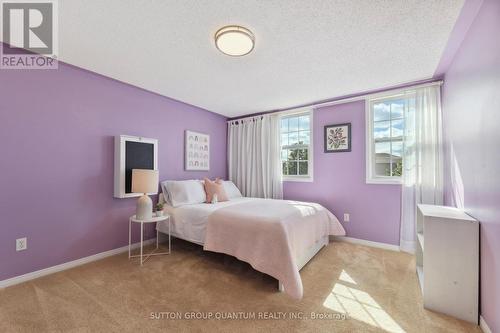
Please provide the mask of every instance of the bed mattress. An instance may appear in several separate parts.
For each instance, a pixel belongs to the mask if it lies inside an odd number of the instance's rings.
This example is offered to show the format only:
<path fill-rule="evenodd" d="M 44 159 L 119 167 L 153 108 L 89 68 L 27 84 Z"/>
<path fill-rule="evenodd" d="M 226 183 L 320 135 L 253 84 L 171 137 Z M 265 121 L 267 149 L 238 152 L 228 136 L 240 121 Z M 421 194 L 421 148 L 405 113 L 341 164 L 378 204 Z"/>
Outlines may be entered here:
<path fill-rule="evenodd" d="M 195 243 L 204 244 L 205 240 L 206 230 L 209 215 L 218 209 L 236 204 L 253 200 L 253 198 L 248 198 L 242 197 L 240 198 L 234 198 L 229 201 L 221 202 L 214 204 L 206 204 L 206 203 L 187 205 L 175 207 L 165 204 L 164 213 L 169 214 L 171 222 L 171 235 Z M 158 222 L 156 229 L 163 233 L 168 233 L 168 222 Z"/>

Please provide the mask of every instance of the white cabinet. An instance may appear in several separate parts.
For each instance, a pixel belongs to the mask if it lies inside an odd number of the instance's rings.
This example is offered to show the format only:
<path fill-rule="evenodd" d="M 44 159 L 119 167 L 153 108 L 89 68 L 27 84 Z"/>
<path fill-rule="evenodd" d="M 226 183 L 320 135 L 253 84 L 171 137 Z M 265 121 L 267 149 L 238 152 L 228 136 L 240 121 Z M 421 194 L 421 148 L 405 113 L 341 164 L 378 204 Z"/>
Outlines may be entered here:
<path fill-rule="evenodd" d="M 451 207 L 428 205 L 418 205 L 417 216 L 417 239 L 416 258 L 417 272 L 423 295 L 424 305 L 426 309 L 444 313 L 474 323 L 478 323 L 479 264 L 479 222 L 459 209 Z"/>

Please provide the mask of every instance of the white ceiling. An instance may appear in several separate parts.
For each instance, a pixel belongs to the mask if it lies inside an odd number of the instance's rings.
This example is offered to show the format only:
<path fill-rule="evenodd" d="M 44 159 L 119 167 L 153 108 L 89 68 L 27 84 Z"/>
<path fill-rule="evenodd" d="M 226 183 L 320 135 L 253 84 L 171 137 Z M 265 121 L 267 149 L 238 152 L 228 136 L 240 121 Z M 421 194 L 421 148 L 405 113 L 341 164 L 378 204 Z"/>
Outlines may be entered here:
<path fill-rule="evenodd" d="M 229 117 L 282 108 L 431 77 L 435 70 L 464 0 L 274 0 L 168 0 L 126 0 L 73 0 L 59 2 L 60 60 L 172 98 L 186 102 Z M 219 28 L 228 24 L 239 24 L 252 30 L 256 38 L 256 46 L 253 52 L 243 57 L 231 57 L 223 55 L 214 46 L 213 35 Z"/>

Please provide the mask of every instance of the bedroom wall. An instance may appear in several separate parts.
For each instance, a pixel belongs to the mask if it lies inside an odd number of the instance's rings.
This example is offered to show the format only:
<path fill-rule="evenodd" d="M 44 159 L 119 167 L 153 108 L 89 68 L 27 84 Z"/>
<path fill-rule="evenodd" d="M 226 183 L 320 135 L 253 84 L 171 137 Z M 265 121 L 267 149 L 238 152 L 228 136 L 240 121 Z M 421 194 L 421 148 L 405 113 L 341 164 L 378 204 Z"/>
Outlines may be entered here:
<path fill-rule="evenodd" d="M 284 198 L 289 199 L 318 202 L 333 212 L 340 220 L 347 232 L 347 236 L 377 242 L 399 245 L 400 217 L 400 201 L 401 189 L 399 185 L 384 185 L 366 184 L 365 177 L 365 101 L 359 101 L 315 109 L 313 118 L 314 158 L 314 182 L 284 182 Z M 324 153 L 323 140 L 323 131 L 325 125 L 348 122 L 352 123 L 352 151 L 341 153 Z M 350 222 L 344 223 L 343 218 L 344 213 L 350 213 Z"/>
<path fill-rule="evenodd" d="M 159 161 L 160 179 L 179 179 L 226 176 L 226 118 L 215 114 L 75 67 L 60 63 L 59 70 L 0 70 L 0 228 L 0 281 L 12 277 L 127 245 L 128 241 L 128 217 L 134 213 L 136 199 L 113 199 L 113 136 L 123 134 L 148 137 L 159 139 Z M 211 172 L 184 172 L 184 131 L 187 129 L 211 134 Z M 15 252 L 15 238 L 28 237 L 28 250 Z"/>
<path fill-rule="evenodd" d="M 445 188 L 445 203 L 463 208 L 471 215 L 480 221 L 480 233 L 481 269 L 480 273 L 481 287 L 480 299 L 481 313 L 488 324 L 492 332 L 500 332 L 500 285 L 500 147 L 500 44 L 497 39 L 500 28 L 500 0 L 485 0 L 445 75 L 445 83 L 443 87 L 443 98 L 444 128 L 446 151 Z"/>

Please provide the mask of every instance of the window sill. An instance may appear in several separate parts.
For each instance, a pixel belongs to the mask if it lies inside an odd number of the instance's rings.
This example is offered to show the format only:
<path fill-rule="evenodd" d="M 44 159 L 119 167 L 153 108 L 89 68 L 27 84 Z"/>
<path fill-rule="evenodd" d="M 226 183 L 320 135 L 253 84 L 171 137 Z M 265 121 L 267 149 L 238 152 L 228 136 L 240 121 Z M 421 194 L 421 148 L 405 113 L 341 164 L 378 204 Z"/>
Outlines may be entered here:
<path fill-rule="evenodd" d="M 313 178 L 310 176 L 306 176 L 302 177 L 298 176 L 296 177 L 283 177 L 282 181 L 285 182 L 313 182 Z"/>
<path fill-rule="evenodd" d="M 390 178 L 372 178 L 370 179 L 366 179 L 366 184 L 370 184 L 389 185 L 401 185 L 402 183 L 402 182 L 401 178 L 392 179 Z"/>

